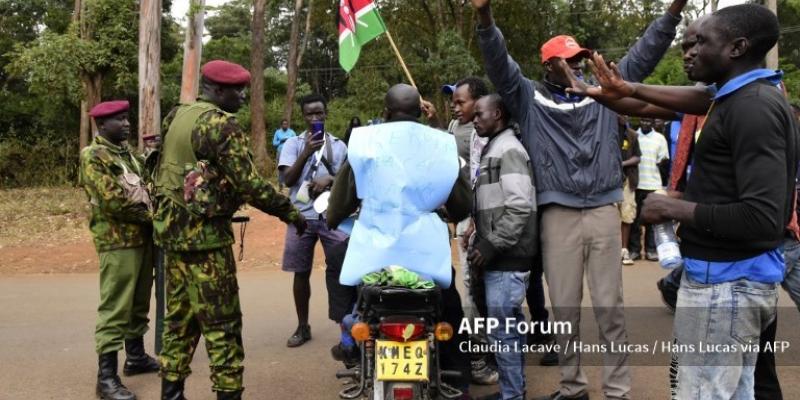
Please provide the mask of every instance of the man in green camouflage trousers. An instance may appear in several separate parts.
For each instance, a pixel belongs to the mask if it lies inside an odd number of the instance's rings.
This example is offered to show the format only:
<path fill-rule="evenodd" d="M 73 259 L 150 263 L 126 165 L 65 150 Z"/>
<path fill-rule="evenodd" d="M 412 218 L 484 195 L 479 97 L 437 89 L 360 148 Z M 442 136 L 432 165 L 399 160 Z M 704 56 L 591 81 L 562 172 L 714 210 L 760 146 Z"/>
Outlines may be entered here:
<path fill-rule="evenodd" d="M 158 371 L 159 367 L 155 359 L 145 354 L 142 337 L 148 329 L 148 315 L 153 277 L 150 201 L 143 183 L 143 158 L 132 153 L 127 144 L 129 129 L 127 100 L 99 103 L 90 113 L 97 123 L 99 134 L 81 153 L 80 183 L 86 192 L 91 204 L 90 228 L 100 260 L 100 302 L 95 335 L 96 349 L 99 356 L 97 394 L 101 399 L 118 400 L 135 399 L 135 395 L 122 384 L 117 373 L 117 352 L 125 347 L 127 357 L 123 372 L 128 375 Z"/>
<path fill-rule="evenodd" d="M 244 355 L 241 334 L 242 323 L 235 263 L 231 247 L 234 242 L 231 218 L 241 205 L 247 203 L 294 226 L 302 233 L 306 222 L 286 197 L 280 194 L 258 174 L 249 152 L 248 139 L 233 115 L 244 103 L 244 90 L 250 79 L 249 73 L 241 66 L 223 61 L 211 61 L 202 67 L 202 96 L 195 103 L 179 106 L 170 112 L 163 123 L 161 156 L 156 173 L 156 210 L 154 218 L 154 231 L 157 244 L 165 250 L 167 309 L 164 323 L 163 348 L 160 357 L 162 368 L 162 399 L 183 400 L 184 381 L 191 372 L 190 364 L 201 333 L 205 338 L 213 386 L 218 399 L 240 399 L 243 388 L 242 380 Z"/>

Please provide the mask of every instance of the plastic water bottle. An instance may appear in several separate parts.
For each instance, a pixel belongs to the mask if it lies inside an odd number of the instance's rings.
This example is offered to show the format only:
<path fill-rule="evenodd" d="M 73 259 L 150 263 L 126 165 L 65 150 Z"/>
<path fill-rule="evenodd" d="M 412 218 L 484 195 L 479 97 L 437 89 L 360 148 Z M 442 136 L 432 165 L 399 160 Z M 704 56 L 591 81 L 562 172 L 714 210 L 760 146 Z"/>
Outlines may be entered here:
<path fill-rule="evenodd" d="M 673 269 L 681 265 L 683 262 L 679 246 L 672 221 L 668 221 L 660 224 L 654 225 L 653 230 L 660 265 L 665 269 Z"/>

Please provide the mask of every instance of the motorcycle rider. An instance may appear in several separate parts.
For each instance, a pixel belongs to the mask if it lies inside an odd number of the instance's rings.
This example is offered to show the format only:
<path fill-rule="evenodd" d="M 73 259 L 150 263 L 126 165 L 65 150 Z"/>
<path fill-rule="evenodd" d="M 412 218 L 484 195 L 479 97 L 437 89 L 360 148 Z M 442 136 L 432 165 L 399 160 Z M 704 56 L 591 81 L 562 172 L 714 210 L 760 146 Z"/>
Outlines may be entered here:
<path fill-rule="evenodd" d="M 418 122 L 422 112 L 420 95 L 416 88 L 405 84 L 398 84 L 389 89 L 385 97 L 385 107 L 384 116 L 387 124 L 396 124 L 399 129 L 404 123 L 408 134 L 417 136 L 423 144 L 426 137 L 430 138 L 430 128 Z M 365 196 L 370 196 L 370 190 L 356 190 L 356 174 L 351 164 L 352 159 L 345 162 L 336 178 L 330 196 L 328 208 L 328 226 L 334 228 L 358 210 L 362 203 L 375 200 Z M 469 355 L 459 351 L 458 344 L 467 339 L 456 331 L 452 340 L 440 343 L 441 368 L 447 370 L 454 370 L 462 373 L 458 379 L 444 380 L 449 384 L 461 390 L 467 399 L 470 374 L 470 364 Z M 448 220 L 453 223 L 462 220 L 469 214 L 472 200 L 467 171 L 463 168 L 452 187 L 442 188 L 431 188 L 432 191 L 441 190 L 449 192 L 447 200 L 438 206 L 443 207 Z M 454 285 L 448 283 L 447 287 L 442 286 L 442 295 L 444 320 L 453 326 L 458 327 L 464 315 L 459 294 Z M 398 175 L 386 175 L 384 180 L 377 183 L 383 187 L 390 188 L 400 184 L 404 178 Z M 430 160 L 430 165 L 434 165 L 439 161 L 446 162 L 447 156 L 457 160 L 457 151 L 453 142 L 451 154 L 441 154 L 441 160 Z M 354 251 L 359 252 L 356 231 L 354 230 L 348 250 L 348 256 Z M 394 148 L 384 146 L 375 150 L 379 152 L 395 152 Z M 425 165 L 411 165 L 407 164 L 403 166 L 407 169 L 421 168 L 428 170 Z M 449 282 L 456 272 L 451 265 Z M 403 264 L 403 260 L 399 258 L 395 264 Z M 373 254 L 381 249 L 369 249 Z M 347 267 L 347 260 L 343 269 L 343 275 Z M 413 240 L 410 236 L 402 239 Z M 385 249 L 390 254 L 393 249 Z M 448 237 L 443 237 L 446 244 Z M 449 248 L 446 249 L 449 259 Z M 414 124 L 409 127 L 408 122 Z"/>

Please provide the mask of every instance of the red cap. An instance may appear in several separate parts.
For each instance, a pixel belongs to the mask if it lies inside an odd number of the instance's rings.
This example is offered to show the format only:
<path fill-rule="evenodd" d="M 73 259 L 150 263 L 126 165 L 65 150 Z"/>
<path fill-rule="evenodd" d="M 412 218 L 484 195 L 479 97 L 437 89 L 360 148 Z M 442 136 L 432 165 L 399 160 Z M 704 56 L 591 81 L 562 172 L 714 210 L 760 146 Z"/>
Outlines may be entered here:
<path fill-rule="evenodd" d="M 548 40 L 541 48 L 541 59 L 542 63 L 546 62 L 555 57 L 559 57 L 566 60 L 582 53 L 585 58 L 591 56 L 591 51 L 585 48 L 580 47 L 577 41 L 572 37 L 567 35 L 559 35 Z"/>
<path fill-rule="evenodd" d="M 202 66 L 201 71 L 202 75 L 207 79 L 219 84 L 232 86 L 247 85 L 250 83 L 251 76 L 248 70 L 240 65 L 226 61 L 220 60 L 213 60 Z"/>
<path fill-rule="evenodd" d="M 93 107 L 89 113 L 90 116 L 94 118 L 101 118 L 111 116 L 119 113 L 128 111 L 130 107 L 128 100 L 118 100 L 116 101 L 109 101 L 100 103 Z"/>

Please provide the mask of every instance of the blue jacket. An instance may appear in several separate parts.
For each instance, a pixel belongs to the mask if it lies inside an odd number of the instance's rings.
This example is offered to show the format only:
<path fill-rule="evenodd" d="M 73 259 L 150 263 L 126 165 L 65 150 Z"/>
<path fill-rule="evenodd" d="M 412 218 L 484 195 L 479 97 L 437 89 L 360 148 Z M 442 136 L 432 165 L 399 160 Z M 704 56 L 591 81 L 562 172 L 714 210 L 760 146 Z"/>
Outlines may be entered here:
<path fill-rule="evenodd" d="M 620 147 L 617 132 L 617 114 L 591 99 L 565 95 L 563 89 L 549 83 L 531 80 L 524 77 L 519 66 L 509 55 L 502 33 L 495 25 L 478 29 L 479 43 L 489 77 L 503 99 L 513 117 L 520 125 L 523 144 L 530 156 L 534 171 L 538 205 L 555 204 L 575 208 L 591 208 L 622 201 L 622 173 Z M 641 81 L 652 72 L 674 39 L 679 18 L 666 14 L 650 25 L 644 34 L 618 64 L 624 78 L 629 81 Z"/>

